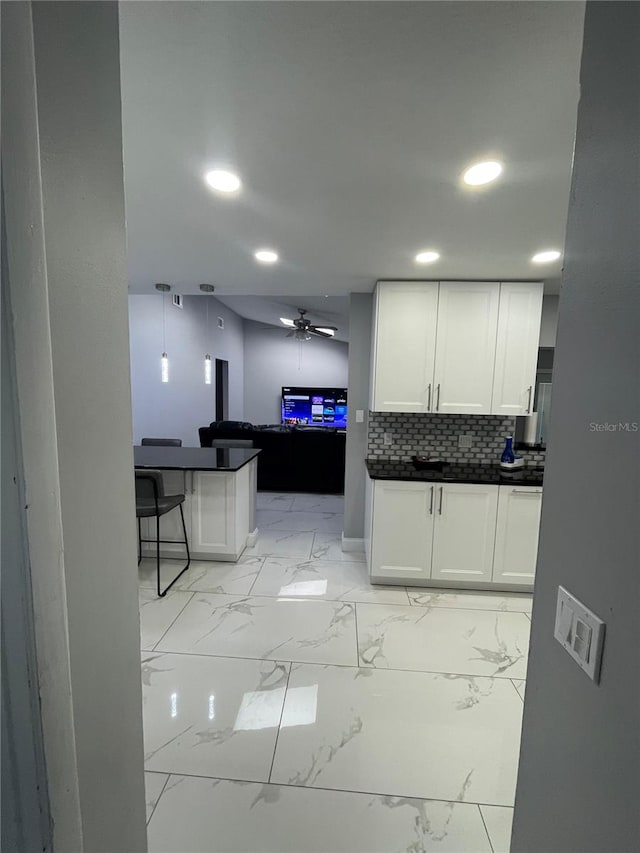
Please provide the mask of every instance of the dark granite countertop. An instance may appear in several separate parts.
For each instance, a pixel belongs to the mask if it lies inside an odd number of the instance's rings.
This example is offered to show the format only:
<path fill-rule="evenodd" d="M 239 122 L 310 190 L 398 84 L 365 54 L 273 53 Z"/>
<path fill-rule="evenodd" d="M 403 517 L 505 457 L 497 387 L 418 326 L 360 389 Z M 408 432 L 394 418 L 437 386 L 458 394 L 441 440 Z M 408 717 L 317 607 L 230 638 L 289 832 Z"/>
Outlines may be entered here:
<path fill-rule="evenodd" d="M 170 447 L 166 446 L 134 446 L 134 463 L 136 468 L 144 468 L 174 470 L 237 471 L 252 460 L 261 452 L 257 449 L 230 448 Z"/>
<path fill-rule="evenodd" d="M 525 468 L 514 471 L 503 471 L 496 465 L 452 464 L 445 466 L 443 471 L 421 470 L 416 469 L 411 461 L 401 460 L 390 460 L 382 458 L 368 458 L 365 463 L 370 477 L 374 479 L 408 481 L 446 482 L 478 484 L 526 486 L 541 487 L 543 483 L 543 468 Z"/>

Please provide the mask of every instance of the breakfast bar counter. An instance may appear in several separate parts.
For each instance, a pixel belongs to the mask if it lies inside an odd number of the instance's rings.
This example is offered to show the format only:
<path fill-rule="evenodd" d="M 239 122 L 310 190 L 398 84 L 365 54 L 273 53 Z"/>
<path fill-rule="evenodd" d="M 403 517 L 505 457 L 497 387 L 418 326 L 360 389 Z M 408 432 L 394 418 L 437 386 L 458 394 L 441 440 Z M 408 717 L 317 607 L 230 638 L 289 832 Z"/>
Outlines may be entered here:
<path fill-rule="evenodd" d="M 253 544 L 257 538 L 256 517 L 257 458 L 260 451 L 256 449 L 149 446 L 134 447 L 134 464 L 137 469 L 156 469 L 162 472 L 165 494 L 185 494 L 184 515 L 192 558 L 204 560 L 237 561 L 247 545 Z M 179 515 L 173 513 L 161 518 L 161 539 L 171 540 L 161 546 L 161 556 L 171 558 L 180 557 L 184 554 L 183 537 Z M 151 538 L 153 519 L 142 519 L 142 538 Z M 147 544 L 143 556 L 155 556 L 154 546 Z"/>

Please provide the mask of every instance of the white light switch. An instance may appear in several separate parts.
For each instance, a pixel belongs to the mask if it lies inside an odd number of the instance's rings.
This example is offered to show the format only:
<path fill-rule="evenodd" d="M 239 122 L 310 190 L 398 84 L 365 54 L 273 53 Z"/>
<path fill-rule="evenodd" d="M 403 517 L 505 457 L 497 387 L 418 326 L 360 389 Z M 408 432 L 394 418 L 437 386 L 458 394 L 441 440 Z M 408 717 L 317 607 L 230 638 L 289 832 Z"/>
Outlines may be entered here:
<path fill-rule="evenodd" d="M 605 629 L 605 623 L 564 588 L 559 585 L 558 592 L 554 636 L 563 647 L 594 682 L 599 682 L 600 668 Z"/>
<path fill-rule="evenodd" d="M 364 421 L 364 410 L 356 410 L 356 423 L 363 423 Z"/>
<path fill-rule="evenodd" d="M 392 432 L 384 432 L 383 437 L 383 445 L 386 446 L 391 446 L 393 443 L 393 439 L 394 437 Z"/>

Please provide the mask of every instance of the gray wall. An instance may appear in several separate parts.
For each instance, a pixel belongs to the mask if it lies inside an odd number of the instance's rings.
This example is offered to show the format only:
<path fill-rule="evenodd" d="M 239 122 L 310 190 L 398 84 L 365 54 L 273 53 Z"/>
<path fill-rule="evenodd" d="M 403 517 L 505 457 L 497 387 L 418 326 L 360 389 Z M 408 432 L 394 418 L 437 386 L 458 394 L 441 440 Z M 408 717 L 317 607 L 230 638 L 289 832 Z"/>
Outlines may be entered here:
<path fill-rule="evenodd" d="M 181 438 L 185 446 L 199 446 L 198 428 L 215 420 L 215 358 L 227 359 L 229 363 L 229 419 L 243 420 L 244 351 L 242 319 L 212 296 L 184 296 L 182 309 L 172 306 L 171 295 L 130 295 L 129 300 L 133 436 L 137 445 L 143 436 Z M 169 383 L 161 383 L 160 359 L 163 348 L 163 297 L 165 304 L 166 348 L 169 358 Z M 213 380 L 211 386 L 204 383 L 204 355 L 208 352 L 212 356 Z M 224 318 L 224 330 L 217 327 L 217 316 Z M 207 303 L 209 307 L 209 316 L 207 324 Z"/>
<path fill-rule="evenodd" d="M 270 423 L 280 423 L 281 417 L 280 403 L 282 386 L 311 386 L 348 387 L 348 344 L 339 341 L 316 338 L 301 344 L 286 337 L 286 329 L 244 320 L 245 379 L 244 384 L 244 419 L 255 424 Z M 349 397 L 349 406 L 351 411 L 351 401 Z"/>
<path fill-rule="evenodd" d="M 368 415 L 373 305 L 373 294 L 361 293 L 351 293 L 349 321 L 350 334 L 349 347 L 349 416 L 347 432 L 346 452 L 344 534 L 345 538 L 354 538 L 359 539 L 364 537 L 365 489 L 366 472 L 364 463 L 367 453 L 367 419 Z M 356 409 L 364 410 L 364 422 L 359 424 L 355 420 Z"/>
<path fill-rule="evenodd" d="M 69 662 L 84 852 L 132 853 L 146 850 L 139 617 L 128 345 L 125 214 L 124 207 L 119 60 L 118 3 L 65 3 L 33 3 L 35 61 L 52 360 L 38 364 L 37 371 L 53 379 L 56 420 L 45 424 L 57 437 L 66 601 L 49 601 L 50 610 L 66 609 L 70 657 Z M 31 346 L 35 330 L 24 317 L 25 337 Z M 47 570 L 54 571 L 60 555 L 51 551 Z M 26 489 L 42 489 L 37 470 Z M 14 290 L 31 287 L 20 280 Z M 25 180 L 38 180 L 37 172 Z"/>
<path fill-rule="evenodd" d="M 640 847 L 638 792 L 640 788 L 640 739 L 639 498 L 639 433 L 619 431 L 618 423 L 640 422 L 639 378 L 640 350 L 640 274 L 638 253 L 640 177 L 640 5 L 633 3 L 587 3 L 573 180 L 567 230 L 550 429 L 552 437 L 547 464 L 512 848 L 517 853 L 592 853 L 637 851 Z M 564 585 L 607 623 L 600 685 L 592 683 L 552 637 L 558 584 Z M 616 429 L 599 431 L 590 425 L 609 423 Z"/>
<path fill-rule="evenodd" d="M 539 346 L 548 348 L 555 347 L 558 320 L 559 300 L 559 296 L 553 295 L 544 295 L 543 302 L 540 333 Z"/>

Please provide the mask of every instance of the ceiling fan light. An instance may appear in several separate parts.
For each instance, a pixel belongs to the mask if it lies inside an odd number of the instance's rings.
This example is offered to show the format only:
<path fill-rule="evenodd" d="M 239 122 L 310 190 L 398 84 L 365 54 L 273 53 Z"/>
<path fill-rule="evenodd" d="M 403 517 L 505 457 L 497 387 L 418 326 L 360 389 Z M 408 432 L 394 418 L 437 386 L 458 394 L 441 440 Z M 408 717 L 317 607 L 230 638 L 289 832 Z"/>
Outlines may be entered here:
<path fill-rule="evenodd" d="M 296 329 L 294 336 L 296 340 L 301 341 L 307 341 L 311 340 L 311 336 L 309 332 L 305 329 Z"/>

